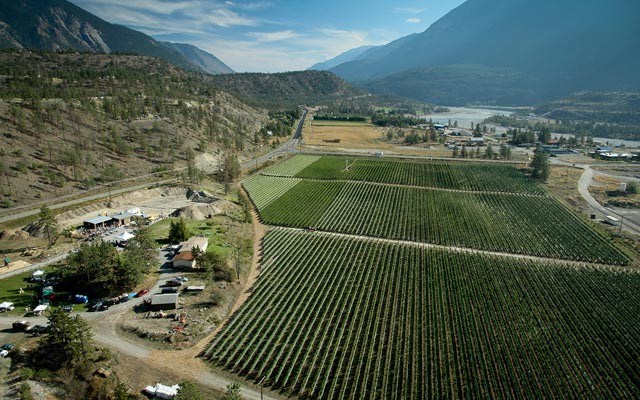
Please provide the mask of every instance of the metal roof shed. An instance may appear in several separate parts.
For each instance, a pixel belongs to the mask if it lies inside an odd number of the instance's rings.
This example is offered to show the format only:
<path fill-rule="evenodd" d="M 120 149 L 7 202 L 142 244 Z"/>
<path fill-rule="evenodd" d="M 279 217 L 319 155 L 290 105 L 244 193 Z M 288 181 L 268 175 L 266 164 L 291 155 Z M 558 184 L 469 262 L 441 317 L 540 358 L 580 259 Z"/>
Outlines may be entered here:
<path fill-rule="evenodd" d="M 163 310 L 178 309 L 178 297 L 179 297 L 178 293 L 167 293 L 165 294 L 157 294 L 152 296 L 150 305 L 149 305 L 152 310 Z"/>

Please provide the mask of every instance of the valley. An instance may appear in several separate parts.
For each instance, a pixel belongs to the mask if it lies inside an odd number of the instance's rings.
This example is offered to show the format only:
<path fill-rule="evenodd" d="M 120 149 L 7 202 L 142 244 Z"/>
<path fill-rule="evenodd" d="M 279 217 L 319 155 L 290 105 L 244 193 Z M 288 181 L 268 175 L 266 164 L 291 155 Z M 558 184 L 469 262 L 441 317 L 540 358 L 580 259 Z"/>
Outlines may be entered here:
<path fill-rule="evenodd" d="M 216 1 L 0 0 L 0 285 L 0 400 L 485 399 L 639 399 L 640 395 L 640 103 L 638 4 L 624 0 L 547 3 L 530 0 L 435 0 L 427 5 L 391 2 L 254 2 Z"/>

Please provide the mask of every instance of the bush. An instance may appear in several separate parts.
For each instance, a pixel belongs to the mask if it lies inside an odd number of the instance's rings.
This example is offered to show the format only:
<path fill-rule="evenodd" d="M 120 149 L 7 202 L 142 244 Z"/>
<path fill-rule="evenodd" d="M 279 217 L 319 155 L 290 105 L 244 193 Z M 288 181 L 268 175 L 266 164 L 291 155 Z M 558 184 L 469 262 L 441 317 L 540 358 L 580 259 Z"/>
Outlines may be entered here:
<path fill-rule="evenodd" d="M 30 385 L 26 382 L 23 382 L 20 386 L 19 390 L 20 400 L 33 400 L 34 398 L 33 394 L 32 394 Z"/>

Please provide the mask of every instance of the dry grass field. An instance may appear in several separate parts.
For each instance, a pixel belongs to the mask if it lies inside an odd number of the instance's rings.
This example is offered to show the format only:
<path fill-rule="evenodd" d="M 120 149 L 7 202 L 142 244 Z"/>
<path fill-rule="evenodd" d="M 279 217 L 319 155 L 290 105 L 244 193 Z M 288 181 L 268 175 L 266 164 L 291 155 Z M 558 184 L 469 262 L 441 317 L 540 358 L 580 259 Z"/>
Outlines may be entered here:
<path fill-rule="evenodd" d="M 451 156 L 451 151 L 436 143 L 426 144 L 415 146 L 404 145 L 399 142 L 389 142 L 386 138 L 386 130 L 366 123 L 359 123 L 335 121 L 313 121 L 312 124 L 306 123 L 303 134 L 305 148 L 314 151 L 337 151 L 371 153 L 382 151 L 386 153 L 401 155 L 419 155 L 427 157 L 446 157 Z"/>

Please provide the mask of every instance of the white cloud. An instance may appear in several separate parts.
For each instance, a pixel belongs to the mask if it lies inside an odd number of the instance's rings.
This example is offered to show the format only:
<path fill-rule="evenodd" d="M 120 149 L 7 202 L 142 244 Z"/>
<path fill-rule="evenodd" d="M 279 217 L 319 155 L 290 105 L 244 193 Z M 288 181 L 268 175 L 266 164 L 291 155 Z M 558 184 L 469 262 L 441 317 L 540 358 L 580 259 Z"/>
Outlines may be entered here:
<path fill-rule="evenodd" d="M 408 23 L 410 23 L 417 24 L 421 22 L 421 19 L 419 18 L 410 18 L 405 21 Z"/>
<path fill-rule="evenodd" d="M 394 12 L 398 14 L 410 14 L 415 15 L 420 14 L 426 10 L 422 9 L 410 7 L 399 7 L 401 8 L 396 8 L 395 7 Z"/>
<path fill-rule="evenodd" d="M 234 3 L 229 1 L 224 2 L 220 0 L 179 0 L 175 1 L 161 0 L 108 0 L 73 0 L 78 5 L 99 16 L 111 22 L 139 28 L 147 33 L 155 34 L 159 31 L 166 33 L 178 33 L 202 31 L 211 26 L 216 26 L 225 28 L 236 26 L 255 26 L 259 24 L 258 20 L 233 10 L 232 8 L 243 9 Z"/>
<path fill-rule="evenodd" d="M 220 27 L 241 26 L 254 26 L 259 23 L 254 19 L 242 16 L 233 11 L 222 8 L 218 9 L 212 10 L 209 13 L 204 15 L 195 17 L 196 23 L 209 23 Z"/>
<path fill-rule="evenodd" d="M 273 42 L 291 39 L 295 38 L 301 35 L 291 30 L 284 30 L 286 31 L 266 32 L 251 32 L 247 33 L 247 36 L 254 38 L 259 42 Z"/>

